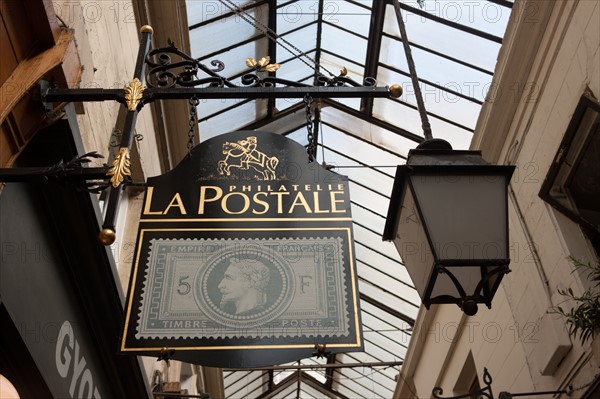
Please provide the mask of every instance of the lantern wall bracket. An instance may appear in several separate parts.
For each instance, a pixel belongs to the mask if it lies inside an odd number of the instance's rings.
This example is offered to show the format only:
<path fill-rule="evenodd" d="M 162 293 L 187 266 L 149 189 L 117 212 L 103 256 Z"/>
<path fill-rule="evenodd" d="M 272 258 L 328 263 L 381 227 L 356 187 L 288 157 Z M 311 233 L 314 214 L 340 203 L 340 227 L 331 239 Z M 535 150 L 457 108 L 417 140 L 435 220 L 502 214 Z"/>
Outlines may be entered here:
<path fill-rule="evenodd" d="M 119 139 L 119 155 L 111 167 L 88 168 L 80 164 L 63 170 L 55 167 L 45 168 L 20 168 L 0 169 L 0 182 L 22 182 L 36 180 L 69 180 L 77 182 L 89 191 L 98 192 L 106 188 L 110 190 L 107 202 L 104 222 L 98 238 L 103 245 L 111 245 L 115 240 L 117 215 L 124 186 L 130 184 L 129 155 L 135 136 L 135 126 L 137 115 L 144 105 L 159 100 L 189 99 L 194 97 L 198 99 L 246 99 L 303 98 L 308 95 L 315 99 L 324 98 L 398 98 L 402 93 L 402 86 L 377 87 L 375 79 L 368 77 L 359 83 L 349 78 L 344 67 L 339 76 L 329 77 L 317 75 L 314 86 L 278 78 L 273 73 L 275 64 L 270 64 L 267 56 L 257 62 L 251 59 L 246 60 L 246 65 L 252 69 L 241 76 L 239 81 L 220 75 L 226 65 L 216 59 L 210 62 L 211 67 L 181 51 L 172 42 L 166 47 L 151 50 L 150 45 L 153 28 L 145 24 L 140 30 L 141 38 L 132 80 L 123 89 L 79 88 L 74 89 L 51 87 L 44 81 L 41 85 L 42 101 L 46 110 L 54 110 L 53 103 L 116 101 L 124 105 L 127 110 L 123 129 Z M 113 184 L 106 184 L 107 179 Z"/>
<path fill-rule="evenodd" d="M 494 399 L 494 398 L 491 386 L 492 382 L 492 378 L 487 369 L 488 368 L 484 368 L 483 381 L 486 385 L 486 386 L 478 390 L 462 395 L 447 397 L 439 396 L 443 394 L 443 389 L 440 387 L 434 387 L 432 390 L 432 397 L 436 399 L 458 399 L 469 398 Z M 570 384 L 566 389 L 562 390 L 548 391 L 532 392 L 512 393 L 505 391 L 499 393 L 498 399 L 511 399 L 516 397 L 549 395 L 562 394 L 566 394 L 568 397 L 573 392 L 573 388 Z"/>

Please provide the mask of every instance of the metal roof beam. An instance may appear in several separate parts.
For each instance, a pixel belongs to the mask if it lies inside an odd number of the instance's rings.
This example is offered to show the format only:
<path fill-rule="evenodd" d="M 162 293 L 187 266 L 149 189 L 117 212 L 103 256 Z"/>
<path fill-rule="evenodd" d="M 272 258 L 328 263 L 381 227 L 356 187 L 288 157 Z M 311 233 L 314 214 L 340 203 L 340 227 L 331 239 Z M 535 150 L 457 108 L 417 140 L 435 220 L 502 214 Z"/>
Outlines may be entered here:
<path fill-rule="evenodd" d="M 317 380 L 311 376 L 303 372 L 302 375 L 302 381 L 313 388 L 326 395 L 331 398 L 350 399 L 346 396 L 332 389 L 328 389 L 321 383 Z"/>
<path fill-rule="evenodd" d="M 469 133 L 474 134 L 474 129 L 463 125 L 457 122 L 444 117 L 433 112 L 427 111 L 427 115 L 447 123 L 464 130 Z M 407 102 L 401 100 L 395 99 L 390 99 L 393 101 L 407 107 L 412 108 L 410 109 L 418 110 L 416 106 Z"/>
<path fill-rule="evenodd" d="M 229 396 L 235 396 L 242 391 L 247 388 L 247 386 L 264 377 L 266 373 L 262 373 L 257 377 L 252 380 L 253 381 L 248 381 L 244 384 L 237 390 L 235 392 L 229 393 L 228 392 Z M 242 376 L 237 380 L 227 385 L 230 386 L 236 383 L 245 378 L 247 378 L 250 373 L 250 372 L 247 374 Z M 268 382 L 264 381 L 260 386 L 262 388 Z"/>
<path fill-rule="evenodd" d="M 373 287 L 377 288 L 379 290 L 383 293 L 391 296 L 411 306 L 413 306 L 418 309 L 420 305 L 413 303 L 397 294 L 396 292 L 392 292 L 377 285 L 372 281 L 361 277 L 359 275 L 358 280 L 361 282 L 368 284 Z M 403 284 L 411 288 L 412 290 L 415 287 L 411 287 L 404 283 Z M 361 263 L 365 263 L 363 262 L 361 261 Z M 410 316 L 405 316 L 408 317 Z"/>
<path fill-rule="evenodd" d="M 319 0 L 318 9 L 317 27 L 316 48 L 316 53 L 315 58 L 316 64 L 314 70 L 314 81 L 315 83 L 320 71 L 321 50 L 322 44 L 323 17 L 323 0 Z"/>
<path fill-rule="evenodd" d="M 502 38 L 477 29 L 454 22 L 437 16 L 429 13 L 418 8 L 413 7 L 408 5 L 404 3 L 400 3 L 400 8 L 439 23 L 464 32 L 489 40 L 497 43 L 502 44 Z M 385 0 L 387 4 L 391 4 L 391 0 Z"/>
<path fill-rule="evenodd" d="M 512 9 L 514 4 L 515 3 L 505 0 L 487 0 L 488 2 L 496 4 Z"/>
<path fill-rule="evenodd" d="M 431 54 L 435 55 L 453 62 L 467 67 L 475 70 L 479 72 L 492 76 L 494 71 L 489 71 L 485 69 L 459 59 L 438 51 L 432 49 L 409 40 L 409 45 L 412 47 L 417 48 Z M 392 40 L 402 43 L 402 39 L 400 38 L 385 32 L 383 32 L 382 35 Z"/>
<path fill-rule="evenodd" d="M 435 88 L 446 92 L 475 103 L 479 105 L 483 105 L 483 101 L 476 99 L 476 98 L 465 95 L 460 92 L 455 91 L 441 85 L 422 78 L 418 78 L 418 82 L 424 83 L 430 86 Z M 394 72 L 398 73 L 407 77 L 411 77 L 410 73 L 401 70 L 393 66 L 387 64 L 381 63 L 381 67 L 382 66 Z"/>
<path fill-rule="evenodd" d="M 402 365 L 403 361 L 397 361 L 387 362 L 381 361 L 379 362 L 374 362 L 366 363 L 362 362 L 352 363 L 339 363 L 311 364 L 268 366 L 252 368 L 252 371 L 264 371 L 271 370 L 275 371 L 288 370 L 302 370 L 325 369 L 355 368 L 364 367 L 389 367 Z M 247 368 L 224 368 L 223 371 L 247 371 Z M 283 383 L 279 383 L 277 386 L 281 385 Z"/>
<path fill-rule="evenodd" d="M 329 21 L 323 21 L 323 24 L 328 25 L 336 29 L 338 29 L 349 34 L 358 38 L 360 38 L 366 41 L 368 41 L 371 39 L 367 36 L 365 36 L 360 34 L 355 31 L 351 30 L 350 28 L 346 28 L 338 24 L 333 23 Z"/>
<path fill-rule="evenodd" d="M 220 16 L 213 18 L 194 24 L 189 27 L 189 30 L 195 29 L 226 18 L 236 15 L 236 12 L 231 11 L 221 14 Z M 253 8 L 258 7 L 268 2 L 266 0 L 260 0 L 240 8 L 245 11 Z"/>
<path fill-rule="evenodd" d="M 324 99 L 324 103 L 326 103 L 339 110 L 347 113 L 359 119 L 363 120 L 413 141 L 418 144 L 425 140 L 423 137 L 396 126 L 384 121 L 371 116 L 367 115 L 341 103 L 327 99 Z"/>
<path fill-rule="evenodd" d="M 325 384 L 325 388 L 329 390 L 333 389 L 333 377 L 335 370 L 334 368 L 327 368 L 325 372 L 326 381 Z M 327 363 L 330 364 L 335 364 L 336 362 L 336 354 L 334 353 L 329 353 L 327 356 Z"/>
<path fill-rule="evenodd" d="M 402 320 L 409 324 L 412 327 L 414 327 L 415 321 L 414 319 L 406 315 L 375 299 L 363 293 L 360 293 L 360 300 L 363 300 L 380 309 L 392 315 L 397 318 Z"/>
<path fill-rule="evenodd" d="M 370 28 L 368 36 L 368 42 L 365 59 L 365 66 L 364 77 L 373 77 L 377 76 L 377 70 L 379 63 L 383 27 L 385 18 L 386 4 L 384 1 L 377 0 L 373 0 L 371 16 Z M 360 110 L 370 116 L 372 115 L 373 105 L 373 99 L 369 98 L 363 98 L 361 101 Z"/>
<path fill-rule="evenodd" d="M 268 25 L 269 29 L 273 32 L 277 32 L 277 4 L 276 0 L 268 0 Z M 268 54 L 272 62 L 276 62 L 277 58 L 277 43 L 274 38 L 270 38 L 268 45 Z M 267 102 L 267 117 L 272 117 L 275 106 L 276 98 L 269 98 Z M 269 72 L 269 76 L 276 76 L 276 72 Z"/>
<path fill-rule="evenodd" d="M 269 399 L 280 393 L 282 391 L 298 380 L 298 375 L 294 373 L 289 376 L 279 383 L 274 385 L 274 389 L 265 391 L 260 395 L 255 398 L 257 399 Z"/>
<path fill-rule="evenodd" d="M 329 123 L 325 121 L 322 121 L 322 125 L 323 124 L 343 133 L 357 140 L 361 141 L 374 147 L 378 149 L 386 152 L 405 160 L 408 159 L 406 155 L 399 154 L 395 152 L 376 143 L 371 142 L 359 136 L 357 136 L 348 131 L 344 129 Z"/>
<path fill-rule="evenodd" d="M 369 169 L 387 177 L 393 179 L 396 177 L 392 174 L 389 174 L 377 169 L 376 170 L 376 166 L 372 166 L 365 163 L 353 157 L 347 153 L 343 153 L 327 145 L 320 143 L 319 145 L 323 148 L 328 150 L 345 158 L 360 165 L 361 166 Z M 344 169 L 344 166 L 332 165 L 334 169 L 340 168 Z M 389 167 L 395 167 L 397 166 L 391 165 Z"/>
<path fill-rule="evenodd" d="M 260 120 L 258 120 L 244 127 L 242 130 L 254 130 L 259 129 L 266 125 L 273 123 L 273 122 L 284 118 L 299 111 L 304 109 L 304 104 L 301 102 L 291 106 L 282 111 L 280 111 L 269 117 L 268 116 Z M 303 125 L 299 125 L 296 129 L 302 126 Z"/>

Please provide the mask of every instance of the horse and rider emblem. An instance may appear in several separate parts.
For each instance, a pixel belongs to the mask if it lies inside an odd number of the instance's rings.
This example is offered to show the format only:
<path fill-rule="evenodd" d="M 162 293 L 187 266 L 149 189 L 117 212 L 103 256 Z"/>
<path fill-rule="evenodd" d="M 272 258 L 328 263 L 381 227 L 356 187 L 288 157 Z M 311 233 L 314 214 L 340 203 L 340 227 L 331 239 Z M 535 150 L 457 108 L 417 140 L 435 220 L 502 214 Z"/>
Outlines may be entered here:
<path fill-rule="evenodd" d="M 225 142 L 222 147 L 224 158 L 218 162 L 218 171 L 220 175 L 230 176 L 232 167 L 243 171 L 253 169 L 257 172 L 257 177 L 261 180 L 275 180 L 275 170 L 279 162 L 277 157 L 270 157 L 263 153 L 257 150 L 257 138 L 254 136 L 250 136 L 236 142 Z"/>

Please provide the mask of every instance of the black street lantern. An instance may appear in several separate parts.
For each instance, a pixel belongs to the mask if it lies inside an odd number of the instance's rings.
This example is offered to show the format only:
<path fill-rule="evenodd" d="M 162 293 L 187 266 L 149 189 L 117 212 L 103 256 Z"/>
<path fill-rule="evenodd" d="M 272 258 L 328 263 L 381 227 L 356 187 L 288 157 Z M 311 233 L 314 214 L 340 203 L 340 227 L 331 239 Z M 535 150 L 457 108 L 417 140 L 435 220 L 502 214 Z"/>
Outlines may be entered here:
<path fill-rule="evenodd" d="M 484 161 L 480 151 L 466 151 L 452 150 L 450 144 L 441 139 L 430 139 L 409 152 L 407 164 L 398 167 L 394 184 L 383 239 L 394 241 L 426 309 L 432 304 L 455 303 L 468 315 L 474 315 L 477 311 L 477 303 L 483 303 L 491 309 L 491 302 L 504 274 L 509 272 L 509 262 L 507 187 L 515 166 L 494 166 Z"/>

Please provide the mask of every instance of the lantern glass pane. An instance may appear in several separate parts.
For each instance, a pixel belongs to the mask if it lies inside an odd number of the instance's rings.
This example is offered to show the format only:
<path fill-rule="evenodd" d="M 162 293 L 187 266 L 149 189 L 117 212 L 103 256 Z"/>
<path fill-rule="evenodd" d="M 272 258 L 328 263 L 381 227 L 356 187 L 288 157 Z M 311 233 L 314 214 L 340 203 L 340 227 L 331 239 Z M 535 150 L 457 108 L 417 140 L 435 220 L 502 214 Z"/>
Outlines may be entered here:
<path fill-rule="evenodd" d="M 491 298 L 490 294 L 494 293 L 503 275 L 500 273 L 491 274 L 487 280 L 482 284 L 479 291 L 476 291 L 477 286 L 481 280 L 485 278 L 485 276 L 494 271 L 498 271 L 503 266 L 489 266 L 485 267 L 473 266 L 463 266 L 456 266 L 446 267 L 458 280 L 465 292 L 467 296 L 474 296 L 476 297 L 480 295 L 486 298 Z M 441 273 L 435 273 L 436 280 L 430 298 L 434 298 L 441 295 L 449 295 L 457 298 L 461 296 L 456 287 L 447 274 Z"/>
<path fill-rule="evenodd" d="M 437 260 L 452 259 L 508 259 L 507 242 L 506 181 L 504 176 L 469 175 L 420 175 L 410 177 L 422 213 L 425 225 L 430 237 Z"/>
<path fill-rule="evenodd" d="M 491 274 L 487 282 L 483 288 L 485 290 L 484 294 L 488 295 L 489 293 L 494 294 L 500 283 L 500 281 L 505 274 L 497 272 L 501 270 L 506 266 L 508 266 L 508 262 L 506 265 L 500 266 L 491 266 L 486 268 L 486 273 L 490 273 L 495 271 L 497 273 Z"/>
<path fill-rule="evenodd" d="M 480 267 L 466 266 L 456 266 L 447 268 L 456 278 L 464 289 L 467 296 L 473 295 L 477 285 L 481 280 L 481 276 Z M 449 295 L 456 298 L 462 297 L 461 296 L 455 285 L 447 274 L 443 273 L 435 273 L 436 280 L 431 295 L 431 299 L 441 295 Z"/>
<path fill-rule="evenodd" d="M 434 262 L 430 246 L 420 219 L 418 213 L 411 190 L 407 187 L 404 193 L 404 197 L 401 203 L 401 208 L 399 215 L 394 243 L 404 262 L 415 287 L 422 299 L 428 284 L 428 282 Z"/>

